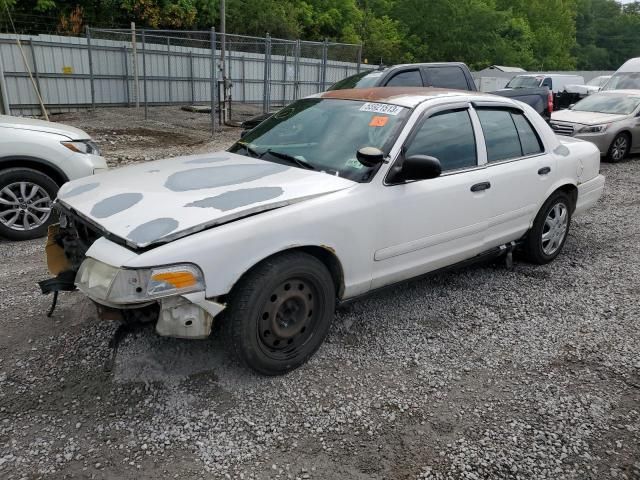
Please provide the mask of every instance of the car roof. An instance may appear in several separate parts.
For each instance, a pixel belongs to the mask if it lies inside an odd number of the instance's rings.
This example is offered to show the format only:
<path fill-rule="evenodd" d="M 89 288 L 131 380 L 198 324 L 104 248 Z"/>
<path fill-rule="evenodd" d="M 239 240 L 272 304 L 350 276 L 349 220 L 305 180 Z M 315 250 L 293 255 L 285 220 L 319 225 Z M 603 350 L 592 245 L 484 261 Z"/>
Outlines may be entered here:
<path fill-rule="evenodd" d="M 597 94 L 609 95 L 614 94 L 628 96 L 640 96 L 640 89 L 618 89 L 616 90 L 608 90 L 597 92 Z"/>
<path fill-rule="evenodd" d="M 493 98 L 503 100 L 509 104 L 509 99 L 479 92 L 473 92 L 451 89 L 419 87 L 373 87 L 367 88 L 335 90 L 319 93 L 311 97 L 320 98 L 350 100 L 386 103 L 412 108 L 427 100 L 431 99 L 447 97 L 464 97 L 470 100 L 476 98 L 481 98 L 488 99 Z"/>
<path fill-rule="evenodd" d="M 637 58 L 632 58 L 626 61 L 617 71 L 617 72 L 626 73 L 632 72 L 631 73 L 640 71 L 640 57 L 635 57 Z"/>

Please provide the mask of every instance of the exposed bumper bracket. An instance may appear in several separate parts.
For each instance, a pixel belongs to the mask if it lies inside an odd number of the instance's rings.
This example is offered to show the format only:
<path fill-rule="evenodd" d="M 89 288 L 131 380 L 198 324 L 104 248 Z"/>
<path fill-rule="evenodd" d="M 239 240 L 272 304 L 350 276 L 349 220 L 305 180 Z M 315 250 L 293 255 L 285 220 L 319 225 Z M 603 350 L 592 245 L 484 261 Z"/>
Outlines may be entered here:
<path fill-rule="evenodd" d="M 51 307 L 47 313 L 47 317 L 51 317 L 57 304 L 58 294 L 61 291 L 75 291 L 76 289 L 74 282 L 75 281 L 76 271 L 68 270 L 58 274 L 56 277 L 38 282 L 39 285 L 43 294 L 53 293 L 53 299 Z"/>

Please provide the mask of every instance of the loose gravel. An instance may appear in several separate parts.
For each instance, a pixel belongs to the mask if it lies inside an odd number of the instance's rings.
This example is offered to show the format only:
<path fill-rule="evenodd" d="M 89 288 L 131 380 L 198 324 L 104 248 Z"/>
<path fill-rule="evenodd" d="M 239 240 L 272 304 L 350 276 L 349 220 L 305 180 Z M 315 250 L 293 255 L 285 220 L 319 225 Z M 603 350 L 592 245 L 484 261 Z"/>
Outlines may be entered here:
<path fill-rule="evenodd" d="M 78 293 L 63 294 L 53 319 L 44 316 L 51 298 L 40 296 L 34 282 L 47 276 L 42 260 L 42 241 L 0 244 L 0 479 L 49 478 L 434 479 L 640 479 L 640 308 L 638 279 L 640 264 L 640 163 L 636 160 L 602 167 L 607 177 L 606 193 L 596 208 L 575 220 L 563 254 L 549 266 L 532 266 L 518 260 L 510 270 L 500 265 L 478 266 L 409 283 L 339 311 L 327 341 L 307 365 L 282 378 L 259 377 L 230 362 L 217 335 L 201 342 L 161 338 L 146 330 L 128 338 L 121 346 L 112 374 L 103 370 L 115 324 L 96 320 L 94 308 Z M 185 153 L 202 145 L 174 147 Z M 114 144 L 112 162 L 124 147 Z"/>

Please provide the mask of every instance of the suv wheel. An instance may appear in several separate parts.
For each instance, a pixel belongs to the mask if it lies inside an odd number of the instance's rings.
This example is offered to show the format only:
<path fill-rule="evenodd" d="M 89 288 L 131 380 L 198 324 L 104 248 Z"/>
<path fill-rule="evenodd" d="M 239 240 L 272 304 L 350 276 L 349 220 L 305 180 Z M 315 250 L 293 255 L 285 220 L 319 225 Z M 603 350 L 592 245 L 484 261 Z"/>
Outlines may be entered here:
<path fill-rule="evenodd" d="M 232 352 L 243 363 L 257 372 L 267 375 L 280 375 L 297 368 L 309 359 L 321 345 L 328 332 L 335 310 L 335 285 L 327 268 L 316 257 L 300 252 L 288 252 L 268 259 L 259 264 L 244 277 L 234 288 L 230 296 L 228 309 L 223 320 L 223 326 Z"/>
<path fill-rule="evenodd" d="M 44 236 L 47 232 L 47 228 L 55 219 L 52 210 L 52 204 L 60 187 L 48 176 L 38 171 L 27 168 L 12 168 L 0 172 L 0 236 L 13 240 L 26 240 Z"/>

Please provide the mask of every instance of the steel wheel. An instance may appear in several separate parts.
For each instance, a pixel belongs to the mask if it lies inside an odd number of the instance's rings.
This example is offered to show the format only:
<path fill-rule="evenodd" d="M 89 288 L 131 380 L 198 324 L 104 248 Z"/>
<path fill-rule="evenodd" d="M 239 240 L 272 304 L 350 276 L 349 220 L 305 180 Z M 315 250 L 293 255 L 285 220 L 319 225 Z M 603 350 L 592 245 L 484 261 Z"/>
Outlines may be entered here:
<path fill-rule="evenodd" d="M 616 137 L 612 143 L 610 149 L 609 156 L 612 162 L 617 162 L 622 160 L 626 157 L 629 147 L 629 140 L 627 136 L 623 134 Z"/>
<path fill-rule="evenodd" d="M 550 256 L 556 253 L 563 243 L 568 230 L 568 225 L 569 215 L 567 206 L 563 203 L 557 202 L 549 212 L 545 220 L 542 232 L 541 240 L 541 244 L 544 254 Z"/>
<path fill-rule="evenodd" d="M 0 192 L 0 224 L 14 231 L 28 231 L 36 229 L 45 224 L 49 219 L 51 215 L 51 206 L 52 202 L 51 198 L 45 189 L 38 184 L 26 181 L 12 183 L 4 187 Z"/>
<path fill-rule="evenodd" d="M 301 278 L 293 278 L 280 284 L 271 294 L 268 300 L 263 306 L 259 321 L 258 338 L 260 348 L 266 356 L 278 360 L 282 360 L 296 357 L 299 351 L 314 334 L 317 327 L 317 317 L 318 312 L 315 305 L 318 294 L 316 287 L 313 283 Z"/>

